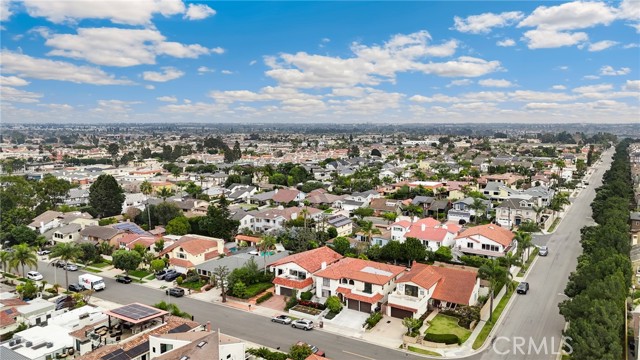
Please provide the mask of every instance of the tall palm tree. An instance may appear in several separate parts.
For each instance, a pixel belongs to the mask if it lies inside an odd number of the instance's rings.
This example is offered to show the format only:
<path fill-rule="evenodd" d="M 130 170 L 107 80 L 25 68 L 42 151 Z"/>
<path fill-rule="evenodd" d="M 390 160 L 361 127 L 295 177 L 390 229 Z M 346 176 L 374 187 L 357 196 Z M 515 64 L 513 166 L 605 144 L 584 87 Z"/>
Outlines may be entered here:
<path fill-rule="evenodd" d="M 4 272 L 8 272 L 8 265 L 11 259 L 11 253 L 3 250 L 4 251 L 0 251 L 0 263 Z"/>
<path fill-rule="evenodd" d="M 172 190 L 166 187 L 162 187 L 158 192 L 158 196 L 159 196 L 164 200 L 162 201 L 166 201 L 167 198 L 173 196 L 174 194 Z"/>
<path fill-rule="evenodd" d="M 370 221 L 365 221 L 360 225 L 360 230 L 366 234 L 367 236 L 367 240 L 370 244 L 371 242 L 372 234 L 381 234 L 380 230 L 373 226 L 373 223 Z"/>
<path fill-rule="evenodd" d="M 31 247 L 24 243 L 22 244 L 12 246 L 13 251 L 10 258 L 10 266 L 17 271 L 20 266 L 22 269 L 22 276 L 25 277 L 25 266 L 34 267 L 37 269 L 38 262 L 35 248 Z"/>
<path fill-rule="evenodd" d="M 481 212 L 483 215 L 486 210 L 486 204 L 481 200 L 483 199 L 475 198 L 472 204 L 470 204 L 470 208 L 475 211 L 474 219 L 474 223 L 477 224 L 477 221 L 480 216 Z"/>
<path fill-rule="evenodd" d="M 147 201 L 146 208 L 148 215 L 148 229 L 150 230 L 152 229 L 150 213 L 150 207 L 148 201 L 148 196 L 153 192 L 153 188 L 150 182 L 145 180 L 145 181 L 141 183 L 140 187 L 140 191 L 146 196 L 147 196 Z"/>
<path fill-rule="evenodd" d="M 274 249 L 275 247 L 276 242 L 276 238 L 270 235 L 265 235 L 267 236 L 262 237 L 261 241 L 257 244 L 258 249 L 263 253 L 264 265 L 264 272 L 266 275 L 267 268 L 266 259 L 267 255 L 270 255 L 270 251 Z"/>
<path fill-rule="evenodd" d="M 479 269 L 479 273 L 480 277 L 489 281 L 490 285 L 490 317 L 489 321 L 492 322 L 493 305 L 495 294 L 495 290 L 497 290 L 498 285 L 505 284 L 509 290 L 512 286 L 511 280 L 512 276 L 504 267 L 500 266 L 499 262 L 494 259 L 491 262 L 481 266 Z"/>
<path fill-rule="evenodd" d="M 76 243 L 58 243 L 52 248 L 51 258 L 56 258 L 67 263 L 68 264 L 76 261 L 80 257 L 82 256 L 82 251 L 80 247 L 78 247 Z M 66 266 L 65 269 L 65 277 L 67 289 L 69 286 L 68 271 Z"/>
<path fill-rule="evenodd" d="M 522 231 L 518 231 L 515 235 L 515 238 L 517 242 L 518 246 L 520 246 L 524 255 L 524 253 L 525 249 L 527 252 L 527 258 L 528 260 L 530 254 L 529 251 L 532 245 L 532 238 L 530 233 Z"/>

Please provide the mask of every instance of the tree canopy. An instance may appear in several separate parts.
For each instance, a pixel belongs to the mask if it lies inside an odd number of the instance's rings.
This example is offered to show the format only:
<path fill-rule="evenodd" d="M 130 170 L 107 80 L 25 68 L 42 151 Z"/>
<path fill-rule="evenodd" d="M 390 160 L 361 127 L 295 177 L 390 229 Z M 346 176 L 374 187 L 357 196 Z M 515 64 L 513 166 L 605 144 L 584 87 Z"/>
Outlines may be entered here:
<path fill-rule="evenodd" d="M 107 217 L 121 214 L 123 205 L 125 198 L 124 191 L 113 176 L 104 174 L 99 176 L 89 189 L 89 204 L 97 212 L 99 217 Z"/>

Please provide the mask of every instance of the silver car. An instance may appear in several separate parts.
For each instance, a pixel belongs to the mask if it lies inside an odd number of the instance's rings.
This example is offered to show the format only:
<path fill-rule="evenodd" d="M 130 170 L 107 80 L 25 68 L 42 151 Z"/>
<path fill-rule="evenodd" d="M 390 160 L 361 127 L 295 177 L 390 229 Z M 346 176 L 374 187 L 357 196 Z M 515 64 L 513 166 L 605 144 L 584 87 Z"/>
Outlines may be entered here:
<path fill-rule="evenodd" d="M 285 324 L 286 325 L 291 324 L 292 320 L 291 318 L 285 315 L 280 315 L 273 317 L 271 320 L 272 322 L 276 322 L 281 324 Z"/>
<path fill-rule="evenodd" d="M 541 246 L 539 250 L 539 255 L 542 256 L 547 256 L 548 254 L 548 247 L 546 246 Z"/>
<path fill-rule="evenodd" d="M 299 319 L 292 322 L 291 326 L 294 328 L 303 329 L 307 331 L 313 329 L 314 325 L 312 321 L 310 320 L 303 319 Z"/>

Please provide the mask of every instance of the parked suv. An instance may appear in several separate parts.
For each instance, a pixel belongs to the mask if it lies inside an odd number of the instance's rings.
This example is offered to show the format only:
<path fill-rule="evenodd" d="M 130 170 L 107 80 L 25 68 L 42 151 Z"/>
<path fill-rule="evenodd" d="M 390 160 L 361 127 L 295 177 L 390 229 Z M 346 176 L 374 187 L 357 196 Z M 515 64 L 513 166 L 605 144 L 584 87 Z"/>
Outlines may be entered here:
<path fill-rule="evenodd" d="M 79 284 L 70 284 L 68 288 L 69 291 L 74 292 L 79 292 L 84 291 L 84 288 Z"/>
<path fill-rule="evenodd" d="M 294 328 L 303 329 L 308 331 L 309 330 L 313 329 L 314 325 L 312 321 L 310 320 L 303 319 L 299 319 L 292 322 L 291 326 Z"/>
<path fill-rule="evenodd" d="M 184 289 L 175 287 L 176 288 L 173 288 L 166 290 L 166 294 L 172 296 L 177 297 L 183 297 L 185 292 Z"/>
<path fill-rule="evenodd" d="M 178 271 L 172 270 L 172 272 L 168 272 L 164 277 L 164 280 L 168 282 L 171 282 L 178 278 L 178 277 L 183 275 L 183 274 L 176 272 Z"/>
<path fill-rule="evenodd" d="M 161 280 L 163 280 L 166 275 L 167 274 L 169 270 L 165 269 L 162 270 L 155 273 L 155 275 L 156 279 Z"/>
<path fill-rule="evenodd" d="M 527 293 L 529 289 L 529 284 L 526 282 L 519 282 L 521 283 L 517 286 L 516 291 L 519 294 L 527 294 Z"/>

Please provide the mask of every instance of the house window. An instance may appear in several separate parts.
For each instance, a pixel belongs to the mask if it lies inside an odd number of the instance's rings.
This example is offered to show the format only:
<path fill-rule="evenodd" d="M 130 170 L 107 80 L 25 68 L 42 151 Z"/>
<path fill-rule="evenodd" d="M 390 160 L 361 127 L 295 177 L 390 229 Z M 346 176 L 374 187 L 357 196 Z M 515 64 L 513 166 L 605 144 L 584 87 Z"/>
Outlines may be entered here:
<path fill-rule="evenodd" d="M 180 259 L 185 259 L 188 257 L 183 253 L 177 253 L 177 257 Z"/>
<path fill-rule="evenodd" d="M 289 272 L 290 275 L 296 277 L 300 280 L 302 280 L 306 279 L 306 272 L 290 269 Z"/>
<path fill-rule="evenodd" d="M 472 245 L 474 245 L 473 242 L 467 242 L 467 248 L 472 249 L 473 249 L 474 246 Z"/>
<path fill-rule="evenodd" d="M 373 293 L 372 292 L 372 284 L 370 283 L 365 283 L 364 286 L 364 291 L 362 292 L 369 294 Z"/>
<path fill-rule="evenodd" d="M 173 349 L 173 345 L 171 344 L 161 344 L 160 347 L 160 352 L 161 354 L 171 350 Z"/>
<path fill-rule="evenodd" d="M 323 286 L 327 287 L 330 286 L 330 279 L 328 278 L 323 278 Z"/>
<path fill-rule="evenodd" d="M 495 252 L 499 252 L 500 250 L 498 246 L 486 244 L 482 244 L 482 250 L 486 250 Z"/>
<path fill-rule="evenodd" d="M 417 297 L 418 297 L 418 288 L 417 286 L 409 285 L 405 285 L 404 294 L 408 296 Z"/>

